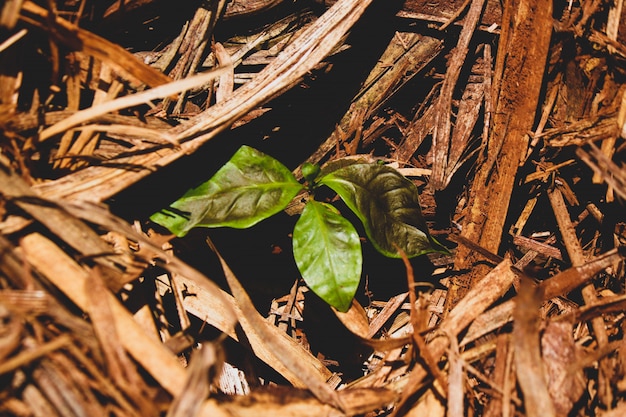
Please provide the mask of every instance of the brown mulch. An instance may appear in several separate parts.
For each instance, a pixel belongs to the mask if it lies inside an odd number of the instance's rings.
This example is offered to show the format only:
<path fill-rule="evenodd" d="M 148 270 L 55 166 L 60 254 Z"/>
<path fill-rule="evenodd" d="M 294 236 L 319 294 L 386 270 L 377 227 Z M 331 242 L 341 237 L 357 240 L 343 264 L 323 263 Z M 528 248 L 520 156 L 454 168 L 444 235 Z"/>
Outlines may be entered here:
<path fill-rule="evenodd" d="M 164 0 L 80 1 L 5 0 L 0 13 L 0 375 L 0 415 L 35 416 L 158 415 L 262 416 L 419 415 L 619 416 L 626 412 L 625 278 L 626 236 L 626 11 L 621 0 L 584 0 L 577 2 L 466 0 L 384 2 L 367 0 L 309 1 L 255 0 L 169 2 Z M 382 258 L 364 239 L 364 279 L 349 312 L 335 312 L 311 295 L 293 267 L 289 235 L 300 208 L 298 203 L 249 230 L 195 230 L 184 238 L 174 238 L 148 217 L 212 175 L 242 143 L 253 146 L 281 160 L 297 174 L 303 162 L 321 163 L 356 154 L 389 164 L 417 184 L 429 229 L 451 252 L 402 261 Z"/>

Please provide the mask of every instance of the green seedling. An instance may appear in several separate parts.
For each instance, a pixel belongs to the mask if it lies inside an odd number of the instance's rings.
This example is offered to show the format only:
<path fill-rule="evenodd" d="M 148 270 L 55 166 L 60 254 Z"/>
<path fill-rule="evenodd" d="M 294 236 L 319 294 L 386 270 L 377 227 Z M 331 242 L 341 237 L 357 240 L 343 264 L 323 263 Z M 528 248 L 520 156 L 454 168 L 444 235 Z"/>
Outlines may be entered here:
<path fill-rule="evenodd" d="M 315 200 L 315 190 L 322 186 L 328 187 L 338 194 L 363 224 L 367 236 L 375 248 L 385 256 L 399 258 L 398 247 L 410 258 L 432 252 L 448 253 L 429 233 L 421 212 L 417 187 L 393 168 L 382 164 L 363 163 L 357 160 L 343 159 L 333 161 L 322 168 L 316 165 L 305 163 L 301 170 L 306 184 L 300 183 L 287 167 L 275 159 L 251 147 L 242 146 L 222 168 L 209 180 L 186 193 L 167 208 L 152 215 L 151 220 L 181 237 L 194 227 L 218 227 L 247 228 L 283 210 L 303 190 L 308 190 L 309 196 L 293 231 L 293 253 L 296 264 L 307 286 L 330 305 L 343 312 L 348 311 L 360 281 L 362 269 L 362 252 L 358 231 L 332 204 Z"/>

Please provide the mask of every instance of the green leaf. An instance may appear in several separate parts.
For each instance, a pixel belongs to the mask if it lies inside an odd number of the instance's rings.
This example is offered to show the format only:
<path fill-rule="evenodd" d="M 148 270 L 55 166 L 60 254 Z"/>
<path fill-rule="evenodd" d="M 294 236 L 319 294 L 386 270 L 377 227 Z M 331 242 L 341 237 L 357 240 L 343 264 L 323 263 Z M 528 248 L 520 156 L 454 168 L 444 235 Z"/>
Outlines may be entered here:
<path fill-rule="evenodd" d="M 387 256 L 396 258 L 400 256 L 394 244 L 403 250 L 409 258 L 432 252 L 449 252 L 428 234 L 429 233 L 421 212 L 417 187 L 393 168 L 384 165 L 359 163 L 346 166 L 335 170 L 320 178 L 318 183 L 326 185 L 335 191 L 362 222 L 369 238 L 378 251 Z"/>
<path fill-rule="evenodd" d="M 304 178 L 304 179 L 310 183 L 313 183 L 316 179 L 320 172 L 320 168 L 319 165 L 314 164 L 307 162 L 305 162 L 302 166 L 301 171 Z"/>
<path fill-rule="evenodd" d="M 350 306 L 360 281 L 362 266 L 362 253 L 358 233 L 350 222 L 340 215 L 336 208 L 328 204 L 310 200 L 306 205 L 301 216 L 295 226 L 293 234 L 293 251 L 296 264 L 309 288 L 327 303 L 343 312 L 347 311 Z"/>
<path fill-rule="evenodd" d="M 166 209 L 151 216 L 151 220 L 165 227 L 178 236 L 183 236 L 194 227 L 220 227 L 247 228 L 283 210 L 303 187 L 296 179 L 288 168 L 273 158 L 244 144 L 232 157 L 211 179 L 196 188 L 190 190 Z"/>

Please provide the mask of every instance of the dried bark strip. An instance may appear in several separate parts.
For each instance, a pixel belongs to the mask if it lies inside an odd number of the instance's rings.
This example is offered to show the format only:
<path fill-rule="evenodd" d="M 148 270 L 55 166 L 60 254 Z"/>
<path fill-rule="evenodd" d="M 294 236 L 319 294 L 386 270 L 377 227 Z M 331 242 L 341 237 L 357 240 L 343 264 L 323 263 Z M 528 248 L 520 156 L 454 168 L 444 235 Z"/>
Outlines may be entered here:
<path fill-rule="evenodd" d="M 527 416 L 531 417 L 548 416 L 546 417 L 556 416 L 554 406 L 548 392 L 545 372 L 541 356 L 540 337 L 541 324 L 540 309 L 542 296 L 541 292 L 542 288 L 537 286 L 530 278 L 523 278 L 518 296 L 516 298 L 514 313 L 513 344 L 514 348 L 514 356 L 518 383 L 524 395 L 524 408 Z"/>
<path fill-rule="evenodd" d="M 271 332 L 268 327 L 264 327 L 265 320 L 257 311 L 248 295 L 228 265 L 215 248 L 213 248 L 218 256 L 226 278 L 236 302 L 243 314 L 239 318 L 244 332 L 258 332 L 264 344 L 258 347 L 266 349 L 293 374 L 297 376 L 305 385 L 320 401 L 345 411 L 345 407 L 340 397 L 326 382 L 315 368 L 308 363 L 302 361 L 292 350 L 286 340 L 288 336 L 279 332 Z"/>
<path fill-rule="evenodd" d="M 451 124 L 452 102 L 453 95 L 459 77 L 469 51 L 469 45 L 480 18 L 485 0 L 472 0 L 458 43 L 449 61 L 440 96 L 436 104 L 435 116 L 436 120 L 433 136 L 433 151 L 434 157 L 431 183 L 435 190 L 443 190 L 449 182 L 450 166 L 454 167 L 458 161 L 449 161 L 449 155 L 454 148 L 465 148 L 464 143 L 451 143 L 451 136 L 452 128 Z M 467 88 L 472 88 L 470 83 Z"/>
<path fill-rule="evenodd" d="M 524 0 L 514 5 L 509 3 L 505 10 L 505 16 L 499 48 L 494 82 L 495 110 L 492 119 L 493 128 L 487 144 L 487 154 L 476 175 L 470 195 L 469 209 L 463 229 L 463 235 L 494 253 L 498 252 L 518 166 L 525 156 L 528 147 L 526 135 L 532 127 L 537 106 L 552 30 L 552 3 L 538 0 Z M 474 259 L 467 249 L 460 247 L 455 258 L 455 264 L 461 269 L 468 268 Z M 481 271 L 476 269 L 474 275 L 469 281 L 480 279 Z M 454 303 L 459 294 L 450 293 L 449 301 Z"/>
<path fill-rule="evenodd" d="M 108 297 L 113 319 L 118 333 L 124 335 L 121 341 L 128 352 L 167 390 L 174 395 L 179 395 L 186 379 L 184 370 L 174 355 L 161 344 L 146 334 L 134 320 L 130 314 L 114 297 L 110 292 L 102 295 Z M 82 310 L 88 310 L 89 306 L 88 285 L 90 278 L 89 272 L 79 265 L 51 241 L 39 234 L 31 234 L 24 237 L 21 241 L 21 246 L 24 251 L 25 259 L 56 286 Z"/>
<path fill-rule="evenodd" d="M 586 262 L 586 258 L 584 254 L 563 198 L 561 192 L 558 188 L 547 193 L 553 208 L 566 249 L 574 266 L 583 266 Z M 610 376 L 609 367 L 607 361 L 600 361 L 599 377 L 599 389 L 598 394 L 601 400 L 604 404 L 608 405 L 610 396 L 609 382 Z M 604 320 L 601 316 L 593 318 L 591 322 L 593 330 L 599 348 L 605 347 L 609 342 Z M 587 305 L 592 305 L 598 302 L 598 297 L 593 284 L 588 284 L 582 288 L 582 295 L 584 300 Z"/>
<path fill-rule="evenodd" d="M 449 345 L 449 338 L 456 337 L 462 331 L 494 302 L 504 295 L 514 282 L 515 277 L 510 260 L 506 259 L 499 264 L 486 276 L 474 286 L 441 323 L 438 329 L 437 336 L 427 345 L 430 355 L 436 360 L 444 354 Z M 423 380 L 428 374 L 424 368 L 418 366 L 409 375 L 407 385 L 402 394 L 402 398 L 395 411 L 401 409 L 403 405 L 420 387 Z"/>
<path fill-rule="evenodd" d="M 78 27 L 64 19 L 57 17 L 50 18 L 47 10 L 30 1 L 26 1 L 22 6 L 21 20 L 48 31 L 51 36 L 68 47 L 80 50 L 108 64 L 121 74 L 125 74 L 133 81 L 146 84 L 153 87 L 170 82 L 171 78 L 140 61 L 130 53 L 118 45 L 112 43 L 88 31 Z"/>
<path fill-rule="evenodd" d="M 358 20 L 372 0 L 342 0 L 332 7 L 305 31 L 251 81 L 239 89 L 228 99 L 211 107 L 206 111 L 184 123 L 166 132 L 182 144 L 180 150 L 164 149 L 143 155 L 118 159 L 118 163 L 127 163 L 133 166 L 143 166 L 144 170 L 135 171 L 102 167 L 88 167 L 76 173 L 41 186 L 41 190 L 45 195 L 100 202 L 112 196 L 150 174 L 155 167 L 165 166 L 185 155 L 193 152 L 251 110 L 289 88 L 332 51 L 350 29 Z"/>
<path fill-rule="evenodd" d="M 2 196 L 39 221 L 73 248 L 86 257 L 94 257 L 95 261 L 105 267 L 107 272 L 115 271 L 120 273 L 106 273 L 107 286 L 115 291 L 119 290 L 126 282 L 116 265 L 127 265 L 120 256 L 102 256 L 111 253 L 111 247 L 105 242 L 88 226 L 61 208 L 48 201 L 41 199 L 22 178 L 13 173 L 6 172 L 3 168 L 0 168 L 0 192 Z"/>
<path fill-rule="evenodd" d="M 225 293 L 217 299 L 186 277 L 180 276 L 176 278 L 193 296 L 184 298 L 183 302 L 185 310 L 191 314 L 226 333 L 235 340 L 239 340 L 239 337 L 233 328 L 228 326 L 228 321 L 223 312 L 229 309 L 234 310 L 240 321 L 246 322 L 246 316 L 236 305 L 232 297 Z M 270 349 L 265 348 L 265 339 L 252 327 L 246 333 L 246 339 L 256 356 L 278 372 L 287 380 L 296 387 L 305 388 L 306 384 L 302 381 L 300 376 L 293 373 L 283 366 L 275 357 Z M 295 340 L 290 338 L 285 340 L 294 354 L 299 355 L 299 361 L 310 363 L 323 379 L 329 379 L 332 375 L 328 369 L 318 360 L 300 346 Z M 263 327 L 272 334 L 279 334 L 278 330 L 268 322 L 264 322 Z"/>
<path fill-rule="evenodd" d="M 409 46 L 399 45 L 396 39 L 400 34 L 396 35 L 376 66 L 369 74 L 362 89 L 357 93 L 350 108 L 341 119 L 337 127 L 325 142 L 308 158 L 306 162 L 317 164 L 329 153 L 335 148 L 341 139 L 355 135 L 357 128 L 362 128 L 362 123 L 373 115 L 393 94 L 404 83 L 421 73 L 424 69 L 442 50 L 442 41 L 432 37 L 413 35 L 409 38 Z M 399 152 L 406 147 L 409 142 L 408 137 L 406 143 L 397 149 L 393 158 L 404 161 L 409 159 L 419 145 L 415 146 L 409 146 L 409 150 L 405 152 L 406 156 L 399 156 Z M 362 115 L 358 125 L 352 123 L 355 113 Z M 357 148 L 352 143 L 351 148 Z"/>
<path fill-rule="evenodd" d="M 520 235 L 516 235 L 513 239 L 513 244 L 536 252 L 548 257 L 552 257 L 558 260 L 563 260 L 561 253 L 559 249 L 546 243 L 542 242 L 529 238 Z"/>
<path fill-rule="evenodd" d="M 622 248 L 609 251 L 589 261 L 581 266 L 569 268 L 546 280 L 541 283 L 543 298 L 543 302 L 558 296 L 564 295 L 573 290 L 588 282 L 604 269 L 611 267 L 614 263 L 626 258 L 626 248 Z M 476 318 L 471 324 L 461 344 L 462 345 L 469 343 L 502 326 L 511 320 L 515 303 L 515 300 L 509 300 L 493 308 Z"/>

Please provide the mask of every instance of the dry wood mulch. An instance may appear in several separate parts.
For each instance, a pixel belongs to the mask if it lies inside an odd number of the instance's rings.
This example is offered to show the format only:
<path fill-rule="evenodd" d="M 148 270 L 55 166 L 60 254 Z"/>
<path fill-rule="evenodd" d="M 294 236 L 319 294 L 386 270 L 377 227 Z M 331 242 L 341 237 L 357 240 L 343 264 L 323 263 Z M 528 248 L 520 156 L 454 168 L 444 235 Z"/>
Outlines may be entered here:
<path fill-rule="evenodd" d="M 0 375 L 0 415 L 24 416 L 168 415 L 253 416 L 428 415 L 622 416 L 626 411 L 626 296 L 624 263 L 626 238 L 626 14 L 622 0 L 540 1 L 453 0 L 388 2 L 367 0 L 312 1 L 222 0 L 177 2 L 161 0 L 5 0 L 0 13 Z M 358 155 L 386 162 L 414 181 L 421 191 L 424 213 L 434 235 L 451 249 L 451 255 L 401 262 L 398 276 L 364 276 L 365 286 L 348 313 L 333 312 L 315 303 L 300 279 L 261 309 L 247 278 L 237 273 L 250 256 L 266 257 L 270 276 L 272 256 L 289 253 L 288 244 L 273 245 L 270 254 L 219 255 L 204 231 L 176 240 L 148 220 L 148 216 L 218 169 L 230 152 L 246 142 L 276 154 L 297 173 L 304 160 L 320 164 L 339 157 Z M 403 284 L 391 295 L 377 289 L 376 278 Z M 214 258 L 213 269 L 193 260 L 196 249 Z M 298 214 L 298 203 L 288 208 L 286 218 Z M 330 325 L 340 328 L 341 337 L 330 336 Z M 319 348 L 319 333 L 330 348 Z"/>

